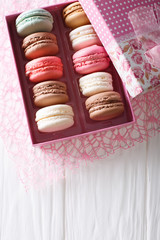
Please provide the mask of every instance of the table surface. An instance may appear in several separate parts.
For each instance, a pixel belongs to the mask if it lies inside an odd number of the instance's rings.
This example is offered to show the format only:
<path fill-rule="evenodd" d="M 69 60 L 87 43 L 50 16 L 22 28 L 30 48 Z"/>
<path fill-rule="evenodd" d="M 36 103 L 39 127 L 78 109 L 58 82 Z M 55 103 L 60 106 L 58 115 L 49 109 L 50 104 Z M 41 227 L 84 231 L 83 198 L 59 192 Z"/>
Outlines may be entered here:
<path fill-rule="evenodd" d="M 142 143 L 138 143 L 133 147 L 127 150 L 117 150 L 115 154 L 101 160 L 97 160 L 84 166 L 82 166 L 73 173 L 68 169 L 66 169 L 65 178 L 53 182 L 53 184 L 42 189 L 30 189 L 26 191 L 23 185 L 19 180 L 14 163 L 9 157 L 1 139 L 0 142 L 0 154 L 1 158 L 0 177 L 0 240 L 16 240 L 20 239 L 27 240 L 49 240 L 53 239 L 60 240 L 151 240 L 160 240 L 160 190 L 159 186 L 160 180 L 160 150 L 159 146 L 160 140 L 160 134 L 157 135 Z"/>

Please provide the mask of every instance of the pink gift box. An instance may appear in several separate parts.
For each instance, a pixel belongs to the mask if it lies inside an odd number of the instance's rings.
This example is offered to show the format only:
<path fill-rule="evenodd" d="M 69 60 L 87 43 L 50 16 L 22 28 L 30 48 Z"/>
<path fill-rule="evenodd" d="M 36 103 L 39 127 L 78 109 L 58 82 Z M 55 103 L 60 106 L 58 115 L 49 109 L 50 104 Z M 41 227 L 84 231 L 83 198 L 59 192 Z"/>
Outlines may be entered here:
<path fill-rule="evenodd" d="M 160 69 L 157 68 L 149 63 L 148 62 L 144 54 L 145 52 L 142 47 L 142 43 L 138 42 L 131 23 L 128 17 L 128 13 L 134 9 L 141 6 L 152 6 L 156 3 L 160 3 L 158 0 L 117 0 L 79 0 L 101 40 L 112 61 L 114 65 L 125 85 L 131 97 L 135 97 L 139 94 L 143 92 L 143 93 L 159 85 L 160 81 Z"/>
<path fill-rule="evenodd" d="M 64 73 L 63 77 L 58 80 L 65 82 L 67 85 L 69 98 L 69 102 L 67 104 L 71 105 L 75 114 L 74 121 L 75 122 L 73 126 L 65 130 L 51 133 L 42 133 L 38 131 L 37 126 L 35 120 L 35 114 L 38 109 L 33 102 L 33 94 L 32 89 L 35 84 L 30 82 L 25 75 L 25 65 L 28 61 L 25 57 L 23 52 L 22 45 L 23 38 L 19 37 L 16 31 L 15 22 L 16 18 L 21 13 L 14 14 L 6 17 L 7 24 L 11 43 L 15 61 L 16 66 L 24 104 L 30 132 L 31 138 L 33 145 L 39 145 L 51 143 L 57 141 L 72 138 L 70 137 L 81 136 L 92 133 L 97 133 L 97 132 L 130 124 L 134 122 L 134 118 L 132 108 L 128 94 L 119 75 L 116 70 L 114 66 L 111 61 L 110 67 L 106 71 L 111 73 L 113 77 L 113 86 L 115 91 L 119 92 L 122 97 L 125 109 L 124 113 L 120 116 L 116 118 L 109 120 L 98 122 L 96 122 L 90 119 L 88 112 L 85 107 L 85 101 L 87 98 L 82 95 L 79 88 L 79 84 L 78 79 L 82 76 L 74 71 L 73 65 L 72 56 L 74 52 L 71 46 L 71 44 L 68 36 L 71 29 L 67 28 L 64 23 L 62 16 L 62 9 L 70 3 L 64 3 L 60 4 L 51 6 L 44 8 L 47 10 L 53 15 L 54 21 L 54 26 L 52 32 L 56 35 L 59 47 L 59 52 L 56 56 L 61 57 L 64 67 Z"/>

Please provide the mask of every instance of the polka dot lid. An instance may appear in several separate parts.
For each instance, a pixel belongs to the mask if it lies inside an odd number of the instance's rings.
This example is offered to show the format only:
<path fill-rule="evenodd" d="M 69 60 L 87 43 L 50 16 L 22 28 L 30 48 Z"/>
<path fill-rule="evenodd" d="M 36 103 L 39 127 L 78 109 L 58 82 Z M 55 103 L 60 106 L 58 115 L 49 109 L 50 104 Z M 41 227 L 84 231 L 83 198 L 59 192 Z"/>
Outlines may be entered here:
<path fill-rule="evenodd" d="M 157 67 L 149 63 L 145 56 L 144 43 L 146 47 L 150 47 L 152 43 L 148 38 L 148 34 L 152 28 L 152 35 L 157 36 L 156 25 L 155 23 L 160 23 L 160 0 L 79 0 L 89 18 L 92 25 L 97 33 L 107 52 L 116 69 L 131 97 L 134 97 L 160 84 L 160 72 Z M 141 33 L 145 33 L 143 40 L 143 44 L 137 40 L 137 36 Z"/>
<path fill-rule="evenodd" d="M 128 17 L 128 12 L 140 6 L 152 6 L 155 2 L 155 0 L 102 0 L 79 0 L 98 33 L 100 37 L 106 41 L 110 42 L 113 38 L 120 37 L 123 35 L 133 32 L 133 28 Z M 107 25 L 107 27 L 105 26 L 104 25 L 104 21 Z M 98 9 L 100 11 L 97 11 L 97 7 Z"/>

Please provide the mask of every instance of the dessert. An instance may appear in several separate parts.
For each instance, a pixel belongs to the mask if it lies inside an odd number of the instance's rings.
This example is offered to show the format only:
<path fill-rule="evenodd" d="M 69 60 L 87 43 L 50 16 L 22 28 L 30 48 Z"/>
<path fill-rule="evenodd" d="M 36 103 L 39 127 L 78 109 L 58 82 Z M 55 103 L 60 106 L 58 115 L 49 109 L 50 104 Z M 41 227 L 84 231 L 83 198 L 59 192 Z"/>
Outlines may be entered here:
<path fill-rule="evenodd" d="M 56 56 L 45 56 L 47 57 L 42 57 L 29 61 L 25 66 L 25 73 L 28 78 L 29 76 L 29 80 L 32 82 L 40 82 L 45 80 L 56 79 L 61 78 L 63 75 L 63 66 L 62 62 L 60 58 Z"/>
<path fill-rule="evenodd" d="M 67 89 L 66 84 L 60 81 L 45 81 L 35 85 L 33 88 L 33 97 L 35 106 L 39 107 L 43 107 L 51 105 L 56 104 L 66 103 L 69 99 L 69 98 L 67 94 Z"/>
<path fill-rule="evenodd" d="M 92 25 L 90 24 L 89 24 L 77 28 L 71 31 L 69 35 L 70 40 L 72 44 L 72 48 L 76 51 L 89 46 L 94 45 L 102 45 L 102 44 L 99 39 Z"/>
<path fill-rule="evenodd" d="M 53 105 L 46 107 L 42 108 L 36 112 L 36 117 L 35 119 L 37 123 L 38 129 L 41 132 L 54 132 L 66 129 L 70 127 L 74 124 L 74 115 L 72 107 L 66 104 L 56 104 L 58 105 Z"/>
<path fill-rule="evenodd" d="M 76 72 L 80 74 L 87 74 L 99 71 L 102 71 L 108 68 L 110 60 L 103 46 L 92 45 L 92 46 L 87 47 L 80 50 L 73 54 L 72 58 L 73 58 L 74 67 Z"/>
<path fill-rule="evenodd" d="M 16 18 L 16 26 L 17 32 L 19 36 L 24 37 L 30 34 L 37 32 L 49 32 L 52 30 L 53 26 L 53 18 L 51 14 L 47 10 L 43 9 L 31 9 L 33 10 L 29 10 L 22 13 Z"/>
<path fill-rule="evenodd" d="M 86 108 L 89 112 L 89 115 L 92 120 L 94 120 L 98 121 L 111 119 L 120 116 L 124 111 L 124 105 L 122 101 L 122 99 L 119 93 L 114 91 L 108 91 L 110 92 L 105 92 L 96 94 L 88 98 L 85 103 L 86 107 Z"/>
<path fill-rule="evenodd" d="M 24 37 L 22 47 L 24 51 L 24 53 L 26 58 L 30 60 L 40 57 L 45 56 L 55 55 L 57 54 L 59 50 L 56 37 L 54 34 L 46 32 L 37 32 L 39 33 L 35 33 L 28 35 L 25 39 Z"/>
<path fill-rule="evenodd" d="M 112 75 L 110 73 L 104 72 L 96 72 L 84 76 L 79 79 L 79 81 L 80 91 L 81 91 L 83 95 L 88 97 L 98 93 L 107 91 L 111 91 L 113 90 L 112 81 Z"/>
<path fill-rule="evenodd" d="M 87 16 L 79 2 L 75 2 L 68 5 L 68 6 L 63 9 L 63 16 L 66 26 L 70 27 L 70 28 L 74 29 L 80 26 L 85 25 L 90 23 L 90 22 Z"/>

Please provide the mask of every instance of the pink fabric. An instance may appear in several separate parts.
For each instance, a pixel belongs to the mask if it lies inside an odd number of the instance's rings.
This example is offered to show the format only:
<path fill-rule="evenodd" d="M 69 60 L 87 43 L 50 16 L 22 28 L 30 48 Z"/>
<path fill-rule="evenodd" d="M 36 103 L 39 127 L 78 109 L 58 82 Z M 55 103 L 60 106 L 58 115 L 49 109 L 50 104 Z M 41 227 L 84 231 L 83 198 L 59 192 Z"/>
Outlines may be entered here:
<path fill-rule="evenodd" d="M 157 39 L 157 35 L 160 36 L 160 31 L 158 23 L 154 13 L 153 7 L 142 7 L 144 6 L 133 9 L 135 10 L 130 11 L 128 15 L 132 24 L 133 27 L 138 40 L 142 42 L 143 48 L 146 50 L 150 49 L 160 43 L 160 38 Z"/>
<path fill-rule="evenodd" d="M 109 155 L 113 154 L 118 150 L 124 150 L 133 147 L 136 142 L 142 142 L 153 136 L 159 132 L 160 120 L 160 89 L 158 88 L 152 92 L 148 92 L 146 95 L 142 95 L 132 100 L 132 104 L 136 120 L 135 119 L 135 124 L 117 129 L 113 129 L 95 134 L 91 134 L 85 137 L 75 138 L 67 141 L 63 141 L 39 147 L 33 147 L 30 138 L 24 109 L 17 75 L 14 63 L 13 56 L 6 26 L 4 16 L 9 14 L 23 11 L 32 8 L 41 7 L 49 5 L 53 5 L 55 1 L 41 1 L 43 0 L 27 1 L 10 0 L 4 2 L 0 9 L 1 22 L 0 23 L 0 30 L 1 34 L 0 43 L 1 48 L 0 55 L 0 74 L 1 78 L 0 91 L 0 134 L 3 139 L 4 143 L 9 155 L 15 164 L 19 178 L 25 188 L 36 187 L 40 188 L 41 186 L 52 184 L 53 179 L 65 178 L 65 170 L 66 168 L 76 173 L 76 169 L 82 164 L 86 164 L 95 160 L 105 158 Z M 159 77 L 153 79 L 153 84 L 156 86 Z M 125 68 L 128 66 L 124 63 Z"/>
<path fill-rule="evenodd" d="M 159 68 L 160 68 L 160 45 L 158 45 L 154 47 L 145 52 L 145 55 L 148 61 L 149 62 L 153 65 Z"/>
<path fill-rule="evenodd" d="M 156 4 L 154 4 L 155 9 L 155 13 L 153 7 L 144 7 L 144 6 L 136 8 L 128 13 L 129 17 L 134 29 L 136 35 L 138 40 L 142 43 L 143 49 L 147 51 L 146 52 L 145 55 L 149 63 L 150 63 L 156 67 L 160 68 L 160 62 L 159 53 L 160 45 L 159 47 L 160 41 L 160 27 L 159 23 L 160 11 L 160 7 Z M 156 11 L 156 16 L 155 14 Z"/>

